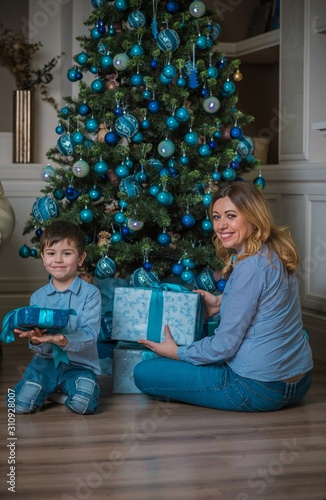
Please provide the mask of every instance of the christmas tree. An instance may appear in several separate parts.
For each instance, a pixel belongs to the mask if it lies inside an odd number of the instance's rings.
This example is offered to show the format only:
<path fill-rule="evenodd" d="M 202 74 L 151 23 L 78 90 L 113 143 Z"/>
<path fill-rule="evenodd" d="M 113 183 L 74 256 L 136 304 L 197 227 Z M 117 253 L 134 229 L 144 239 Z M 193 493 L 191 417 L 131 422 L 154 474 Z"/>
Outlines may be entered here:
<path fill-rule="evenodd" d="M 130 277 L 130 284 L 137 286 L 164 279 L 169 276 L 180 278 L 183 283 L 215 289 L 213 270 L 220 268 L 211 240 L 214 231 L 207 212 L 213 192 L 227 182 L 241 181 L 244 173 L 257 166 L 251 139 L 244 134 L 243 127 L 253 119 L 237 109 L 238 94 L 236 84 L 242 78 L 238 60 L 229 61 L 217 48 L 222 29 L 217 22 L 218 13 L 208 11 L 204 1 L 182 1 L 90 0 L 94 9 L 85 24 L 89 27 L 89 36 L 78 37 L 81 49 L 67 73 L 67 78 L 79 86 L 78 98 L 65 97 L 66 104 L 58 114 L 59 121 L 56 131 L 59 136 L 56 146 L 48 151 L 49 164 L 43 169 L 42 176 L 46 184 L 41 197 L 34 202 L 31 218 L 26 222 L 25 233 L 32 233 L 33 255 L 38 254 L 38 242 L 43 229 L 58 217 L 80 224 L 87 237 L 87 258 L 84 271 L 100 279 L 112 276 Z M 93 76 L 91 83 L 87 85 L 83 79 L 86 72 Z M 264 179 L 258 177 L 258 187 L 263 188 Z"/>

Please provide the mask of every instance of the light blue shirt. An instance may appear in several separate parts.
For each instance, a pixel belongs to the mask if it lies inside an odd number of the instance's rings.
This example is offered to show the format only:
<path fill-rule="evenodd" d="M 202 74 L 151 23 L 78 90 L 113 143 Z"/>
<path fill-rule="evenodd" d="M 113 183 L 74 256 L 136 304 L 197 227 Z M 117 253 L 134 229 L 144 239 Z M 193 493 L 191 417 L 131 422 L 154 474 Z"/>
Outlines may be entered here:
<path fill-rule="evenodd" d="M 67 353 L 70 363 L 93 370 L 96 375 L 101 373 L 98 356 L 97 345 L 97 339 L 100 331 L 101 313 L 101 297 L 100 292 L 97 287 L 81 279 L 77 276 L 71 284 L 66 290 L 62 291 L 57 290 L 52 284 L 52 280 L 47 284 L 33 293 L 30 300 L 30 304 L 43 308 L 64 309 L 75 309 L 77 316 L 71 315 L 66 328 L 61 333 L 65 335 L 68 341 L 67 345 L 63 349 Z M 35 345 L 30 344 L 30 348 L 38 354 L 46 358 L 52 358 L 52 343 L 43 343 L 45 344 Z"/>
<path fill-rule="evenodd" d="M 311 349 L 303 330 L 299 289 L 296 276 L 287 272 L 276 253 L 272 252 L 269 262 L 267 248 L 265 244 L 258 253 L 239 262 L 235 267 L 225 287 L 220 311 L 221 321 L 213 336 L 204 338 L 187 346 L 178 347 L 177 354 L 180 359 L 198 365 L 225 361 L 234 372 L 244 377 L 261 381 L 281 381 L 309 371 L 313 366 Z"/>

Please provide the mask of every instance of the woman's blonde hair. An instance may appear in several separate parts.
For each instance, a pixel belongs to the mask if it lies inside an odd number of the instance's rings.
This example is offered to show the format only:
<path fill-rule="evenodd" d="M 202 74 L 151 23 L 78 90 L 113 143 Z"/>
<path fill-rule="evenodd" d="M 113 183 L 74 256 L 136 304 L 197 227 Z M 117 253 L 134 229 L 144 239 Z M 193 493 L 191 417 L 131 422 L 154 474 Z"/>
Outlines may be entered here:
<path fill-rule="evenodd" d="M 289 273 L 293 273 L 297 267 L 299 258 L 296 247 L 287 227 L 280 227 L 275 225 L 271 212 L 266 200 L 261 192 L 252 184 L 244 182 L 235 182 L 215 192 L 210 207 L 209 212 L 212 222 L 213 209 L 215 202 L 219 199 L 228 197 L 238 210 L 254 228 L 244 245 L 244 251 L 237 259 L 238 262 L 258 252 L 263 243 L 275 251 L 280 258 L 283 264 Z M 232 253 L 229 249 L 223 247 L 222 243 L 215 234 L 212 240 L 217 252 L 217 256 L 223 260 L 226 265 L 223 271 L 226 272 L 230 269 Z"/>

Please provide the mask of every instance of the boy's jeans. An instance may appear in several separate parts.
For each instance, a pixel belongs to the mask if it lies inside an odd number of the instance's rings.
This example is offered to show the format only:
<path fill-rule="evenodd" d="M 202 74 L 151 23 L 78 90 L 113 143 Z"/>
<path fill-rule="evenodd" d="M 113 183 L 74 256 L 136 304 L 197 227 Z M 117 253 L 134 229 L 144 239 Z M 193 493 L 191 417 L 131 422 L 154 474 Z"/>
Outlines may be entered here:
<path fill-rule="evenodd" d="M 311 384 L 311 373 L 306 374 L 300 381 L 295 383 L 273 382 L 263 382 L 242 377 L 233 372 L 226 363 L 198 366 L 182 361 L 177 361 L 162 357 L 141 361 L 134 369 L 135 384 L 143 393 L 161 398 L 175 400 L 200 406 L 223 410 L 249 412 L 274 411 L 297 403 L 305 396 Z"/>
<path fill-rule="evenodd" d="M 65 404 L 67 408 L 77 413 L 84 414 L 93 413 L 98 405 L 99 392 L 100 392 L 96 376 L 91 370 L 74 365 L 68 365 L 61 363 L 56 370 L 53 359 L 43 358 L 36 355 L 29 364 L 26 369 L 22 379 L 14 388 L 15 394 L 16 413 L 31 413 L 42 406 L 52 392 L 59 390 L 68 395 Z"/>

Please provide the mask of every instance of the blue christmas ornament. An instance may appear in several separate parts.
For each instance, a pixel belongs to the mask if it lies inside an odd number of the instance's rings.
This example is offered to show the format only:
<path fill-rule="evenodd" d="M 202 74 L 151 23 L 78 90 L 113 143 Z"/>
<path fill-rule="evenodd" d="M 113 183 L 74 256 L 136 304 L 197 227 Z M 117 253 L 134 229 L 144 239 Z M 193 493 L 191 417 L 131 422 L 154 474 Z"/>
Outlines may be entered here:
<path fill-rule="evenodd" d="M 113 219 L 116 224 L 121 225 L 125 224 L 126 220 L 126 218 L 123 212 L 119 212 L 115 214 L 114 215 Z"/>
<path fill-rule="evenodd" d="M 137 43 L 131 47 L 130 52 L 129 52 L 132 57 L 138 57 L 143 55 L 144 54 L 144 50 L 140 43 Z"/>
<path fill-rule="evenodd" d="M 120 164 L 115 168 L 115 172 L 118 178 L 121 179 L 122 179 L 128 176 L 130 172 L 128 167 L 124 164 Z"/>
<path fill-rule="evenodd" d="M 213 226 L 209 218 L 205 218 L 201 223 L 202 230 L 203 230 L 205 234 L 207 234 L 213 231 Z"/>
<path fill-rule="evenodd" d="M 107 69 L 113 66 L 113 57 L 107 54 L 108 55 L 103 55 L 100 60 L 100 64 L 102 68 Z"/>
<path fill-rule="evenodd" d="M 223 293 L 224 290 L 227 283 L 227 280 L 225 279 L 221 279 L 217 281 L 216 286 L 217 290 L 221 293 Z"/>
<path fill-rule="evenodd" d="M 149 187 L 148 192 L 152 197 L 156 197 L 156 195 L 160 192 L 160 188 L 158 186 L 154 185 L 153 185 Z"/>
<path fill-rule="evenodd" d="M 94 40 L 99 40 L 101 37 L 102 36 L 97 27 L 94 27 L 91 31 L 91 38 Z"/>
<path fill-rule="evenodd" d="M 185 143 L 189 146 L 195 146 L 198 144 L 199 138 L 198 134 L 197 133 L 190 130 L 189 132 L 185 134 L 184 139 Z"/>
<path fill-rule="evenodd" d="M 70 68 L 67 73 L 67 77 L 69 81 L 74 82 L 78 81 L 77 80 L 76 76 L 77 70 L 76 68 Z"/>
<path fill-rule="evenodd" d="M 184 271 L 184 267 L 180 262 L 173 264 L 173 265 L 171 269 L 172 274 L 177 277 L 180 277 L 183 271 Z"/>
<path fill-rule="evenodd" d="M 75 188 L 72 186 L 68 186 L 68 187 L 65 192 L 65 196 L 67 200 L 72 202 L 78 199 L 79 195 L 79 191 Z"/>
<path fill-rule="evenodd" d="M 63 189 L 57 188 L 53 191 L 53 196 L 56 200 L 60 200 L 59 201 L 64 199 L 65 197 L 65 193 Z"/>
<path fill-rule="evenodd" d="M 139 125 L 138 121 L 133 115 L 129 114 L 124 114 L 116 120 L 115 125 L 115 129 L 117 133 L 120 137 L 130 138 L 134 136 L 138 131 Z"/>
<path fill-rule="evenodd" d="M 162 72 L 159 76 L 159 80 L 162 85 L 167 85 L 171 84 L 173 80 L 172 78 L 167 78 Z"/>
<path fill-rule="evenodd" d="M 144 139 L 144 134 L 140 131 L 138 131 L 131 139 L 132 143 L 138 144 L 142 143 L 142 142 Z"/>
<path fill-rule="evenodd" d="M 196 41 L 196 47 L 201 50 L 203 50 L 207 49 L 208 44 L 207 37 L 203 35 L 199 35 Z"/>
<path fill-rule="evenodd" d="M 157 241 L 160 246 L 165 247 L 169 246 L 172 240 L 170 235 L 164 232 L 162 233 L 160 233 L 157 238 Z"/>
<path fill-rule="evenodd" d="M 91 0 L 91 3 L 94 8 L 99 8 L 103 5 L 104 5 L 109 1 L 107 0 Z"/>
<path fill-rule="evenodd" d="M 266 186 L 266 180 L 260 175 L 254 179 L 253 184 L 260 190 L 264 189 Z"/>
<path fill-rule="evenodd" d="M 194 269 L 196 265 L 194 259 L 187 257 L 186 257 L 182 259 L 181 262 L 183 266 L 190 269 Z"/>
<path fill-rule="evenodd" d="M 105 143 L 111 146 L 115 146 L 117 145 L 119 141 L 119 137 L 117 133 L 113 131 L 108 131 L 110 132 L 106 133 L 104 137 Z"/>
<path fill-rule="evenodd" d="M 217 78 L 219 73 L 217 68 L 212 66 L 209 66 L 207 70 L 207 76 L 210 78 L 215 78 L 215 79 Z"/>
<path fill-rule="evenodd" d="M 187 80 L 181 75 L 177 78 L 176 83 L 176 85 L 179 87 L 185 87 L 187 84 Z"/>
<path fill-rule="evenodd" d="M 143 130 L 147 130 L 149 129 L 151 125 L 150 120 L 146 119 L 144 119 L 140 124 L 140 125 Z"/>
<path fill-rule="evenodd" d="M 87 115 L 87 114 L 91 113 L 91 109 L 87 103 L 84 103 L 80 105 L 78 109 L 78 113 L 83 116 Z"/>
<path fill-rule="evenodd" d="M 73 140 L 76 145 L 83 144 L 85 138 L 82 133 L 78 130 L 74 132 L 73 136 Z"/>
<path fill-rule="evenodd" d="M 212 151 L 208 144 L 203 144 L 198 147 L 198 152 L 200 156 L 205 157 L 209 157 L 212 153 Z"/>
<path fill-rule="evenodd" d="M 98 131 L 99 129 L 99 124 L 97 120 L 92 117 L 92 118 L 87 119 L 85 123 L 85 127 L 87 131 L 93 133 Z"/>
<path fill-rule="evenodd" d="M 165 8 L 168 13 L 173 14 L 177 13 L 179 10 L 179 5 L 177 1 L 175 0 L 174 1 L 170 1 L 166 2 Z"/>
<path fill-rule="evenodd" d="M 140 27 L 144 27 L 146 23 L 146 16 L 143 11 L 137 10 L 132 12 L 128 15 L 127 21 L 129 30 L 130 29 L 135 29 Z"/>
<path fill-rule="evenodd" d="M 19 248 L 18 252 L 20 257 L 24 258 L 28 258 L 31 254 L 31 250 L 25 243 L 23 246 Z"/>
<path fill-rule="evenodd" d="M 167 78 L 172 79 L 176 76 L 177 72 L 177 68 L 173 65 L 171 64 L 167 64 L 169 65 L 164 66 L 162 70 L 163 75 Z"/>
<path fill-rule="evenodd" d="M 79 65 L 83 66 L 87 63 L 88 59 L 88 54 L 84 52 L 82 52 L 76 55 L 76 60 Z"/>
<path fill-rule="evenodd" d="M 62 124 L 60 124 L 56 127 L 55 132 L 59 135 L 63 134 L 65 129 L 64 128 Z"/>
<path fill-rule="evenodd" d="M 237 153 L 239 154 L 241 158 L 244 158 L 251 154 L 253 150 L 254 144 L 253 146 L 253 141 L 247 136 L 243 135 L 239 140 L 237 145 L 236 148 Z"/>
<path fill-rule="evenodd" d="M 102 194 L 101 193 L 98 189 L 94 187 L 88 193 L 89 198 L 93 201 L 97 201 L 101 198 Z"/>
<path fill-rule="evenodd" d="M 114 3 L 114 8 L 120 11 L 123 11 L 127 10 L 128 6 L 128 1 L 126 0 L 115 0 Z"/>
<path fill-rule="evenodd" d="M 138 195 L 141 191 L 141 187 L 139 183 L 134 179 L 134 176 L 128 176 L 120 181 L 119 188 L 120 191 L 125 194 L 129 197 L 134 197 Z"/>
<path fill-rule="evenodd" d="M 159 101 L 155 99 L 152 99 L 148 104 L 147 108 L 150 113 L 154 114 L 158 113 L 161 109 L 161 105 Z"/>
<path fill-rule="evenodd" d="M 232 95 L 235 91 L 236 88 L 234 83 L 231 81 L 227 80 L 227 81 L 223 83 L 222 88 L 226 95 Z"/>
<path fill-rule="evenodd" d="M 189 270 L 186 270 L 182 272 L 181 277 L 182 281 L 186 283 L 186 284 L 190 284 L 193 283 L 195 276 L 193 272 Z"/>
<path fill-rule="evenodd" d="M 242 137 L 243 133 L 241 128 L 237 126 L 235 126 L 230 129 L 230 135 L 232 139 L 240 139 Z"/>
<path fill-rule="evenodd" d="M 94 168 L 94 172 L 98 175 L 104 175 L 108 173 L 109 167 L 107 163 L 104 160 L 100 159 L 100 160 L 96 162 L 93 168 Z"/>
<path fill-rule="evenodd" d="M 68 133 L 65 134 L 64 134 L 58 139 L 57 143 L 57 147 L 60 153 L 66 156 L 70 156 L 74 154 L 75 151 L 74 148 L 75 145 L 72 134 Z"/>
<path fill-rule="evenodd" d="M 209 207 L 212 201 L 212 195 L 209 193 L 205 194 L 202 198 L 202 202 L 205 207 Z"/>
<path fill-rule="evenodd" d="M 51 218 L 56 218 L 59 212 L 59 208 L 56 202 L 52 197 L 48 196 L 44 196 L 37 199 L 34 203 L 32 207 L 32 214 L 35 219 L 40 223 L 42 223 L 47 220 Z"/>
<path fill-rule="evenodd" d="M 148 287 L 153 283 L 159 283 L 159 279 L 157 275 L 154 271 L 147 271 L 142 267 L 137 269 L 131 274 L 130 280 L 129 282 L 130 286 L 137 287 Z"/>
<path fill-rule="evenodd" d="M 104 92 L 105 88 L 106 88 L 105 85 L 104 81 L 97 78 L 98 79 L 94 80 L 91 84 L 91 87 L 92 91 L 96 93 L 100 93 Z"/>
<path fill-rule="evenodd" d="M 236 176 L 236 173 L 232 168 L 228 167 L 222 171 L 222 176 L 224 180 L 228 181 L 232 181 L 234 180 Z"/>
<path fill-rule="evenodd" d="M 221 37 L 222 30 L 219 24 L 215 22 L 210 22 L 207 28 L 208 28 L 209 34 L 209 38 L 214 41 L 215 40 L 216 40 Z"/>
<path fill-rule="evenodd" d="M 160 170 L 163 168 L 163 164 L 162 163 L 159 159 L 155 158 L 152 158 L 148 160 L 148 164 L 152 167 L 159 171 Z"/>
<path fill-rule="evenodd" d="M 194 226 L 196 222 L 195 218 L 192 214 L 188 213 L 183 216 L 181 221 L 183 226 L 186 228 L 190 228 Z"/>
<path fill-rule="evenodd" d="M 111 237 L 110 242 L 114 244 L 115 244 L 119 243 L 122 239 L 122 235 L 120 233 L 116 232 L 114 232 Z"/>
<path fill-rule="evenodd" d="M 94 217 L 94 213 L 90 209 L 86 208 L 82 210 L 81 210 L 79 214 L 79 219 L 80 217 L 81 222 L 86 223 L 91 223 Z"/>
<path fill-rule="evenodd" d="M 95 270 L 95 276 L 100 279 L 103 279 L 114 276 L 114 275 L 116 271 L 116 265 L 114 261 L 110 258 L 108 256 L 104 256 L 97 262 Z"/>
<path fill-rule="evenodd" d="M 144 80 L 142 75 L 138 73 L 136 73 L 130 77 L 130 84 L 135 87 L 139 87 L 143 85 L 144 84 Z"/>
<path fill-rule="evenodd" d="M 181 122 L 185 122 L 189 120 L 190 116 L 190 112 L 185 106 L 178 108 L 175 112 L 175 116 L 178 121 Z"/>
<path fill-rule="evenodd" d="M 162 30 L 158 35 L 156 41 L 158 46 L 163 52 L 168 51 L 174 52 L 179 46 L 180 44 L 180 38 L 178 34 L 175 30 L 169 28 Z"/>
<path fill-rule="evenodd" d="M 195 276 L 194 282 L 198 289 L 200 289 L 205 290 L 213 294 L 216 290 L 216 282 L 214 278 L 214 274 L 213 270 L 208 267 L 205 268 L 200 270 L 199 270 Z"/>

